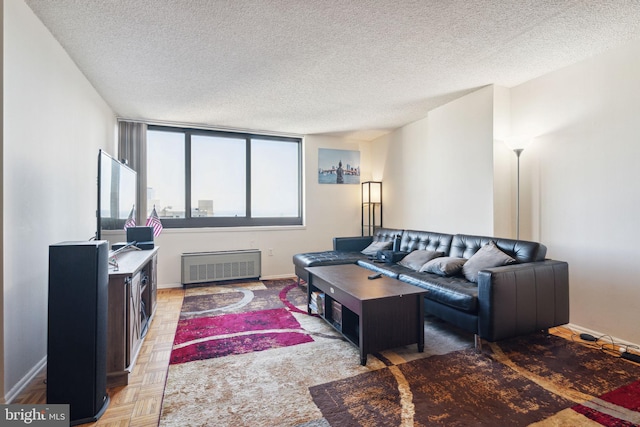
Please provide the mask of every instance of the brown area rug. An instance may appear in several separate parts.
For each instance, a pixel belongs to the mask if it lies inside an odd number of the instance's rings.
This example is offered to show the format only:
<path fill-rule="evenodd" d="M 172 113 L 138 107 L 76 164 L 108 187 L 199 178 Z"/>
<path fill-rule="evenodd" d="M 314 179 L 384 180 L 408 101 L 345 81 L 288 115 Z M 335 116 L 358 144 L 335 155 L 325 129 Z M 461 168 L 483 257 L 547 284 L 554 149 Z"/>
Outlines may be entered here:
<path fill-rule="evenodd" d="M 344 340 L 319 317 L 307 315 L 305 305 L 306 289 L 293 286 L 293 279 L 223 284 L 187 290 L 174 346 L 175 359 L 169 369 L 160 422 L 162 426 L 301 426 L 308 427 L 461 425 L 517 426 L 522 425 L 561 426 L 597 425 L 628 426 L 640 424 L 640 366 L 555 336 L 532 335 L 485 346 L 485 353 L 479 354 L 472 349 L 472 336 L 428 316 L 425 323 L 425 353 L 418 353 L 415 345 L 390 350 L 369 356 L 367 366 L 360 366 L 357 348 Z M 186 352 L 195 356 L 183 357 L 184 349 L 192 345 L 201 347 Z M 276 311 L 278 316 L 264 315 Z"/>
<path fill-rule="evenodd" d="M 638 409 L 640 398 L 639 386 L 640 367 L 627 362 L 554 336 L 547 337 L 539 334 L 490 345 L 489 353 L 479 354 L 471 349 L 409 362 L 346 379 L 311 387 L 309 392 L 331 426 L 426 425 L 467 426 L 524 426 L 545 420 L 550 425 L 589 425 L 589 419 L 611 426 L 636 425 L 640 420 Z M 604 411 L 609 411 L 609 421 L 605 423 L 603 413 L 594 404 L 603 394 L 623 388 L 625 396 L 609 405 L 598 403 Z M 567 423 L 559 423 L 554 415 L 567 408 L 573 408 L 573 416 Z M 590 407 L 596 411 L 584 411 Z"/>

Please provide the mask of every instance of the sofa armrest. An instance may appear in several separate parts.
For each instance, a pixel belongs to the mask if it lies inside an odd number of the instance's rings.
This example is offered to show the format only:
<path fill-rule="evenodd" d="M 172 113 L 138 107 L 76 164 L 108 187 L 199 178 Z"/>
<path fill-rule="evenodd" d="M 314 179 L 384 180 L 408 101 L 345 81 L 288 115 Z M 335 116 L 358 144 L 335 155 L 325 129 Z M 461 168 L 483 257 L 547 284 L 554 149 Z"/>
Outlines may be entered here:
<path fill-rule="evenodd" d="M 544 260 L 544 261 L 511 265 L 481 270 L 478 275 L 479 333 L 480 337 L 489 341 L 494 341 L 527 334 L 565 324 L 569 322 L 569 291 L 568 264 L 562 261 Z"/>
<path fill-rule="evenodd" d="M 371 244 L 373 240 L 373 236 L 358 236 L 354 237 L 335 237 L 333 240 L 333 250 L 337 251 L 346 252 L 359 252 L 366 248 L 367 246 Z"/>

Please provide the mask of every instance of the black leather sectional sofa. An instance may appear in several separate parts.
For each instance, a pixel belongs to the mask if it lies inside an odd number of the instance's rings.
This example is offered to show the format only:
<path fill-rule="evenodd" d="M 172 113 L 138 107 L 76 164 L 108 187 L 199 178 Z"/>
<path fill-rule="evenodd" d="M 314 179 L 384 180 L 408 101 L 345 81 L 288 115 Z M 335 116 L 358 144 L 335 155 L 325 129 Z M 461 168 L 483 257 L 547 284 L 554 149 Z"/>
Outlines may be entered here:
<path fill-rule="evenodd" d="M 425 311 L 474 334 L 477 348 L 483 339 L 491 342 L 544 330 L 569 323 L 569 289 L 568 266 L 566 262 L 546 259 L 546 246 L 536 242 L 459 234 L 453 235 L 426 231 L 391 229 L 379 229 L 374 236 L 333 238 L 334 248 L 330 251 L 296 254 L 293 258 L 296 275 L 303 280 L 309 280 L 305 267 L 353 263 L 428 290 L 425 299 Z M 464 265 L 482 248 L 492 242 L 504 254 L 512 258 L 507 265 L 479 269 L 470 281 L 468 272 L 451 272 L 445 275 L 441 268 L 437 273 L 420 271 L 403 265 L 402 259 L 414 251 L 439 252 L 442 256 L 433 262 L 441 265 L 451 261 Z M 385 253 L 388 259 L 393 258 L 399 262 L 385 262 L 361 252 L 375 242 L 396 242 Z"/>

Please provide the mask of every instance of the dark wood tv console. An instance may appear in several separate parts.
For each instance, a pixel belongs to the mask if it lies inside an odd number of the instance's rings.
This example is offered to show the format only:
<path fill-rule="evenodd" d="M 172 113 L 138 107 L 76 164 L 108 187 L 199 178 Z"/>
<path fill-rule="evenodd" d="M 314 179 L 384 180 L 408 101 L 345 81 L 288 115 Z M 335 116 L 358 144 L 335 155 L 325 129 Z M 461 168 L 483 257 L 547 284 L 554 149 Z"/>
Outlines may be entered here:
<path fill-rule="evenodd" d="M 151 250 L 129 250 L 115 255 L 117 266 L 109 265 L 108 316 L 107 345 L 107 387 L 119 386 L 128 384 L 130 374 L 134 366 L 143 341 L 156 309 L 157 297 L 157 259 L 158 247 Z"/>
<path fill-rule="evenodd" d="M 360 267 L 354 264 L 344 265 L 309 267 L 305 268 L 309 273 L 309 280 L 307 288 L 308 304 L 312 302 L 312 292 L 324 293 L 324 301 L 321 317 L 336 329 L 349 341 L 359 348 L 361 365 L 366 365 L 367 355 L 379 351 L 416 343 L 420 352 L 424 352 L 424 295 L 427 291 L 419 287 L 404 283 L 384 275 L 379 278 L 371 280 L 367 277 L 375 272 Z"/>

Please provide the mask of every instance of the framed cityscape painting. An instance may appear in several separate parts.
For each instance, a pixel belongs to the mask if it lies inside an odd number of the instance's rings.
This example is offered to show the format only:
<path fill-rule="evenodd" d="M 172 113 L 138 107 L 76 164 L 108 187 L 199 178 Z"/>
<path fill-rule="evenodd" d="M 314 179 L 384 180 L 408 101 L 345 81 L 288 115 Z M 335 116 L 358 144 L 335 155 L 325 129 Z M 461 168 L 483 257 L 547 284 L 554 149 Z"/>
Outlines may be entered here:
<path fill-rule="evenodd" d="M 318 154 L 318 182 L 321 184 L 360 184 L 360 152 L 358 151 L 331 149 L 326 149 L 320 148 Z"/>

